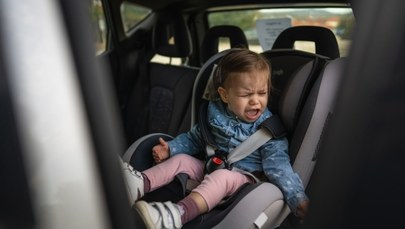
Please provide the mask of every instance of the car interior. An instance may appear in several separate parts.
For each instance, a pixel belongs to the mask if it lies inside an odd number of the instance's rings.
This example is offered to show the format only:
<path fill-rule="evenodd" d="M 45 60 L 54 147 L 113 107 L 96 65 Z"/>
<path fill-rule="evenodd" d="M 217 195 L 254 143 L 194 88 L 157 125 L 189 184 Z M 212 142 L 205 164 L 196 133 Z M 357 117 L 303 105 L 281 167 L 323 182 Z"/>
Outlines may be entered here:
<path fill-rule="evenodd" d="M 151 150 L 160 137 L 169 140 L 187 131 L 198 122 L 200 107 L 207 103 L 206 93 L 214 67 L 226 53 L 235 48 L 247 48 L 265 56 L 272 65 L 271 79 L 272 85 L 267 108 L 279 116 L 286 130 L 292 167 L 302 180 L 311 202 L 309 213 L 303 223 L 291 213 L 280 190 L 270 182 L 247 184 L 212 210 L 185 224 L 182 228 L 274 228 L 287 229 L 310 228 L 380 228 L 405 226 L 400 208 L 403 176 L 403 145 L 404 89 L 404 69 L 401 63 L 404 29 L 403 2 L 396 0 L 391 2 L 355 0 L 307 1 L 293 0 L 212 1 L 202 0 L 97 0 L 89 1 L 71 0 L 49 4 L 61 17 L 50 18 L 33 3 L 27 5 L 41 26 L 29 31 L 31 25 L 25 17 L 12 23 L 14 11 L 8 9 L 12 4 L 0 3 L 0 80 L 1 101 L 5 108 L 2 112 L 2 147 L 0 181 L 6 188 L 0 194 L 0 228 L 137 228 L 146 228 L 136 210 L 129 207 L 117 154 L 140 172 L 154 165 Z M 147 201 L 177 201 L 188 195 L 194 185 L 185 174 L 179 174 L 172 183 L 144 196 Z M 45 23 L 58 22 L 64 33 L 60 50 L 67 50 L 67 59 L 50 58 L 47 45 L 55 41 L 45 39 L 35 32 Z M 45 65 L 40 67 L 40 61 L 35 61 L 41 75 L 56 66 L 46 62 L 52 60 L 66 64 L 52 80 L 36 79 L 37 71 L 25 70 L 24 65 L 33 59 L 38 51 L 43 54 Z M 29 87 L 36 88 L 39 84 L 51 83 L 52 93 L 42 102 L 26 85 L 18 86 L 28 78 L 12 79 L 16 74 L 32 74 Z M 19 25 L 24 25 L 38 44 L 20 42 Z M 75 82 L 61 81 L 62 88 L 75 87 L 71 94 L 57 97 L 66 91 L 54 85 L 65 71 L 71 73 L 65 77 Z M 83 112 L 79 128 L 70 122 L 71 110 Z M 42 142 L 50 142 L 66 130 L 73 130 L 73 135 L 65 135 L 45 149 Z M 39 126 L 54 118 L 52 114 L 59 116 L 50 126 Z M 43 168 L 48 177 L 50 184 L 41 177 Z M 55 112 L 52 105 L 60 102 L 57 107 L 62 113 Z M 44 137 L 37 133 L 38 128 L 47 133 Z M 67 189 L 53 187 L 52 181 Z M 33 112 L 29 108 L 44 105 Z M 71 108 L 70 99 L 78 103 Z M 72 192 L 82 196 L 78 200 Z M 75 148 L 76 143 L 85 145 Z"/>
<path fill-rule="evenodd" d="M 307 185 L 310 179 L 316 160 L 316 148 L 321 139 L 321 134 L 326 127 L 327 117 L 331 115 L 336 89 L 340 81 L 333 77 L 343 68 L 339 52 L 337 40 L 333 32 L 325 27 L 308 25 L 287 28 L 277 36 L 272 49 L 262 52 L 272 65 L 272 87 L 269 108 L 280 116 L 287 130 L 290 143 L 290 157 L 295 169 Z M 147 125 L 139 136 L 131 136 L 130 139 L 136 139 L 123 156 L 123 159 L 140 171 L 152 166 L 151 148 L 158 143 L 158 137 L 170 139 L 192 127 L 196 122 L 203 95 L 213 67 L 227 51 L 218 52 L 219 37 L 229 37 L 230 48 L 248 48 L 247 38 L 239 27 L 228 26 L 215 26 L 209 29 L 204 36 L 201 47 L 201 67 L 184 65 L 178 66 L 167 64 L 151 63 L 148 70 L 149 90 L 147 109 L 145 114 L 139 112 L 139 104 L 125 107 L 133 113 L 125 117 L 139 122 L 133 126 L 125 125 L 133 130 L 142 130 L 141 125 Z M 265 188 L 259 185 L 251 185 L 257 187 L 244 187 L 238 194 L 223 205 L 187 224 L 183 228 L 216 228 L 229 227 L 234 228 L 244 224 L 243 228 L 255 225 L 259 228 L 278 228 L 290 212 L 283 203 L 282 196 L 274 185 L 264 184 Z M 154 51 L 162 56 L 187 58 L 191 53 L 189 29 L 182 16 L 171 13 L 157 16 L 156 24 L 152 30 L 153 46 Z M 188 194 L 186 177 L 179 175 L 176 194 L 175 183 L 144 198 L 150 201 L 158 201 L 176 200 Z M 314 42 L 314 53 L 307 52 L 293 49 L 296 41 Z M 247 218 L 241 217 L 240 212 L 246 209 L 246 200 L 258 208 L 248 211 L 252 214 L 243 214 Z M 328 101 L 318 102 L 318 96 L 327 97 Z M 135 91 L 138 95 L 129 97 L 135 100 L 144 96 L 139 96 L 140 91 Z M 163 78 L 162 72 L 171 77 L 169 81 Z M 297 220 L 291 217 L 290 223 L 297 224 Z M 333 83 L 323 83 L 332 77 Z M 252 201 L 251 197 L 263 197 Z M 333 76 L 323 76 L 325 72 Z M 171 43 L 170 38 L 178 42 Z M 332 93 L 325 96 L 324 93 Z"/>

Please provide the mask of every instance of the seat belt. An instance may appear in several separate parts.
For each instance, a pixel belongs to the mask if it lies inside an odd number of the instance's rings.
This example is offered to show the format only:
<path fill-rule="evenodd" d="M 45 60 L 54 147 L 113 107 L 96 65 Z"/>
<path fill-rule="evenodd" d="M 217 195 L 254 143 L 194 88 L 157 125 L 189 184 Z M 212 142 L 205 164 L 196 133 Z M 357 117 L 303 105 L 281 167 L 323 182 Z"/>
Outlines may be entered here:
<path fill-rule="evenodd" d="M 236 162 L 244 158 L 256 150 L 263 145 L 268 141 L 273 138 L 280 138 L 286 136 L 286 131 L 280 120 L 279 116 L 273 115 L 262 122 L 260 129 L 250 136 L 239 145 L 232 151 L 228 153 L 227 160 L 228 164 L 231 165 Z"/>
<path fill-rule="evenodd" d="M 256 150 L 261 146 L 267 142 L 269 140 L 273 138 L 272 134 L 262 128 L 258 130 L 252 135 L 235 148 L 233 151 L 229 152 L 227 159 L 227 161 L 230 165 L 244 158 Z"/>

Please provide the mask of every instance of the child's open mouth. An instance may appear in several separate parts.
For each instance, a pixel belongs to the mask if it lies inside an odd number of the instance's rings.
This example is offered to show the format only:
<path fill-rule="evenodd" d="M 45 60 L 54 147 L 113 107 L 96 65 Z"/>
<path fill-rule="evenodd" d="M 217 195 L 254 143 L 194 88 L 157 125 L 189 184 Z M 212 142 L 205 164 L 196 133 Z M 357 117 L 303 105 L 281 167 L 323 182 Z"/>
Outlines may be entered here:
<path fill-rule="evenodd" d="M 257 118 L 260 112 L 260 109 L 251 109 L 253 110 L 248 110 L 246 113 L 247 118 L 253 120 Z"/>

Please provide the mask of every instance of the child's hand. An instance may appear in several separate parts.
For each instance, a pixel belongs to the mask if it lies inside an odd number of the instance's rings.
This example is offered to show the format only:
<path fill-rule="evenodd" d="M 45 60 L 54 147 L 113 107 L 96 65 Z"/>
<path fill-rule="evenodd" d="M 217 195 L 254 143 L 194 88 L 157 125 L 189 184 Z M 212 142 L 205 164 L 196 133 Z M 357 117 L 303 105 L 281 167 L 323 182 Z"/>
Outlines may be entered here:
<path fill-rule="evenodd" d="M 152 148 L 152 154 L 154 159 L 157 164 L 162 162 L 169 157 L 169 149 L 168 144 L 167 142 L 162 139 L 164 138 L 159 138 L 159 143 L 161 143 L 157 145 Z"/>
<path fill-rule="evenodd" d="M 309 205 L 309 201 L 307 199 L 306 201 L 302 201 L 298 206 L 296 212 L 297 217 L 299 218 L 301 223 L 302 223 L 307 213 Z"/>

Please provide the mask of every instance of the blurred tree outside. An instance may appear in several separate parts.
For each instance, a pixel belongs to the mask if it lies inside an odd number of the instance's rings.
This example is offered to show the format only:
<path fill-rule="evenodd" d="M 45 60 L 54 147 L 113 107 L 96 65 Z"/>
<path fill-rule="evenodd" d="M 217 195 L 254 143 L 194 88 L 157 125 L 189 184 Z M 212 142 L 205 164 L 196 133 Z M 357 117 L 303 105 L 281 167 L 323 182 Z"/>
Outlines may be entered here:
<path fill-rule="evenodd" d="M 351 14 L 347 14 L 346 16 L 342 17 L 336 29 L 336 35 L 340 37 L 342 39 L 348 40 L 351 39 L 352 35 L 355 25 L 355 20 L 353 15 Z"/>
<path fill-rule="evenodd" d="M 107 30 L 105 17 L 103 7 L 101 0 L 88 0 L 92 2 L 89 4 L 90 8 L 90 13 L 94 34 L 96 54 L 99 54 L 105 51 L 107 47 Z"/>
<path fill-rule="evenodd" d="M 127 1 L 124 1 L 121 6 L 121 16 L 124 28 L 124 31 L 127 32 L 141 21 L 148 15 L 150 14 L 151 10 L 137 5 Z"/>
<path fill-rule="evenodd" d="M 242 30 L 246 31 L 255 28 L 255 22 L 256 18 L 259 13 L 257 10 L 246 10 L 242 11 L 231 11 L 219 13 L 213 13 L 209 15 L 209 21 L 210 27 L 212 27 L 218 25 L 235 25 L 239 26 Z"/>

